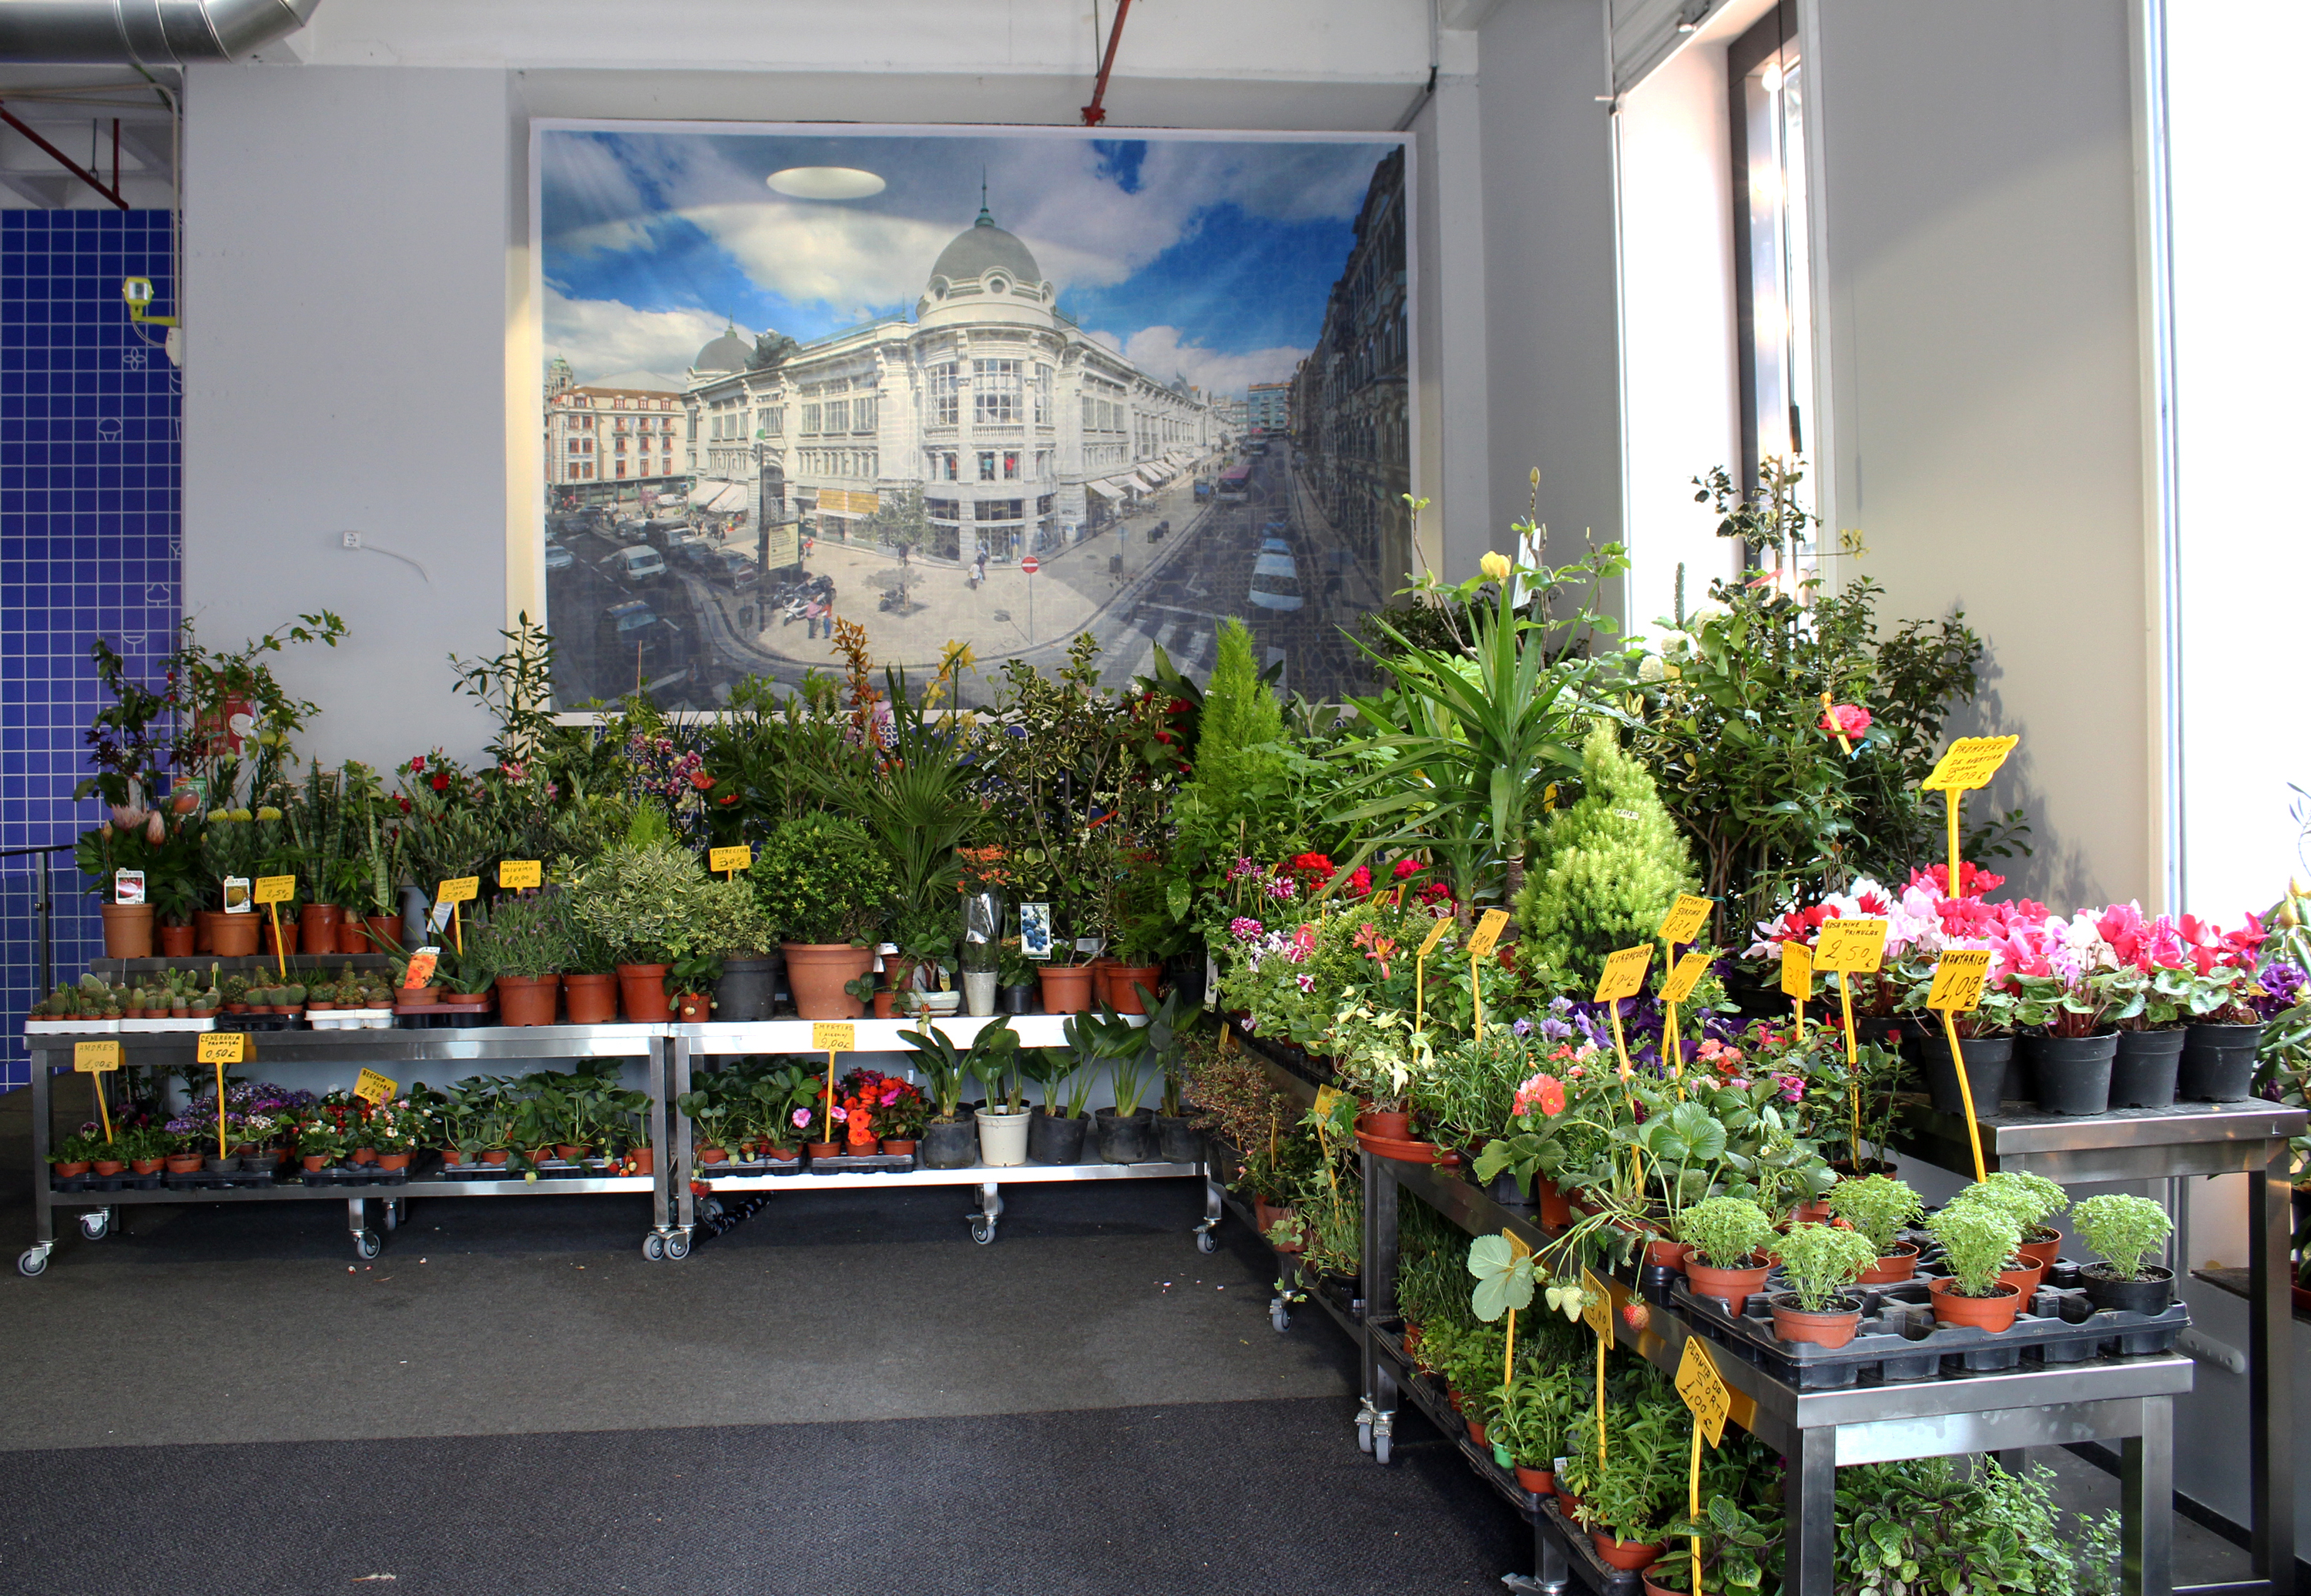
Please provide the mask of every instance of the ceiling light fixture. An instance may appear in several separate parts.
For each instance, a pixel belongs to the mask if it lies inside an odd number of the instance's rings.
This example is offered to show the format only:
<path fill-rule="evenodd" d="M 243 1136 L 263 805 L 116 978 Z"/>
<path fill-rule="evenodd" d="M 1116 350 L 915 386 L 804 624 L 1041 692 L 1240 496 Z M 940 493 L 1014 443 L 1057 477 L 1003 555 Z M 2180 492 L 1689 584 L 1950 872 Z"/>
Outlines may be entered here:
<path fill-rule="evenodd" d="M 769 174 L 765 180 L 772 189 L 789 196 L 817 200 L 838 200 L 865 198 L 883 192 L 887 185 L 881 176 L 858 168 L 816 166 L 789 168 Z"/>

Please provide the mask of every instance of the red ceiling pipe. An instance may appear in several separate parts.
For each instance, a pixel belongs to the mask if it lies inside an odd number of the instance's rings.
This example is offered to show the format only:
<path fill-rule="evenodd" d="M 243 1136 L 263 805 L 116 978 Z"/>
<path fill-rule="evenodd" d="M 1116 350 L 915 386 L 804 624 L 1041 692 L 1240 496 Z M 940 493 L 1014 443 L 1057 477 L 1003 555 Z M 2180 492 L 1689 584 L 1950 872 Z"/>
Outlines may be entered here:
<path fill-rule="evenodd" d="M 1114 62 L 1120 39 L 1132 0 L 1118 0 L 1117 10 L 1098 74 L 1092 100 L 1080 110 L 1086 126 L 1102 126 L 1105 119 L 1103 100 Z"/>

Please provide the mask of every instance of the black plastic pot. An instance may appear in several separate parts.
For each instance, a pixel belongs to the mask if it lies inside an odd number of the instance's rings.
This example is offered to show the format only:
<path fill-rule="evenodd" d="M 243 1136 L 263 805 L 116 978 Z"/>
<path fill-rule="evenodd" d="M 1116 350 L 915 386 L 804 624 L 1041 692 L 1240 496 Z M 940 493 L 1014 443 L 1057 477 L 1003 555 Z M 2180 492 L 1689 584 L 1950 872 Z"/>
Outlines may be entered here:
<path fill-rule="evenodd" d="M 722 974 L 714 986 L 715 1018 L 727 1021 L 758 1021 L 771 1018 L 774 1011 L 775 995 L 783 969 L 783 955 L 775 958 L 725 959 Z"/>
<path fill-rule="evenodd" d="M 1154 1160 L 1156 1148 L 1156 1116 L 1150 1109 L 1141 1108 L 1127 1118 L 1119 1116 L 1113 1108 L 1101 1108 L 1094 1112 L 1097 1147 L 1101 1157 L 1110 1163 L 1141 1163 Z"/>
<path fill-rule="evenodd" d="M 2013 1036 L 1961 1039 L 1958 1046 L 1966 1065 L 1967 1081 L 1977 1117 L 1995 1116 L 2004 1091 L 2007 1072 L 2015 1048 Z M 1966 1103 L 1959 1087 L 1957 1067 L 1950 1057 L 1946 1037 L 1938 1035 L 1915 1042 L 1932 1108 L 1942 1113 L 1964 1114 Z"/>
<path fill-rule="evenodd" d="M 1038 999 L 1039 988 L 1035 982 L 1001 988 L 1001 1002 L 1004 1012 L 1016 1016 L 1026 1016 L 1041 1012 Z"/>
<path fill-rule="evenodd" d="M 1030 1162 L 1051 1164 L 1075 1164 L 1083 1162 L 1083 1146 L 1089 1121 L 1084 1117 L 1054 1118 L 1040 1106 L 1032 1112 L 1028 1130 L 1027 1152 Z"/>
<path fill-rule="evenodd" d="M 1156 1118 L 1159 1157 L 1167 1162 L 1193 1163 L 1202 1158 L 1202 1137 L 1189 1118 L 1158 1113 Z"/>
<path fill-rule="evenodd" d="M 2106 1112 L 2109 1107 L 2112 1068 L 2118 1040 L 2115 1032 L 2099 1035 L 2073 1038 L 2043 1036 L 2038 1042 L 2036 1103 L 2041 1112 L 2067 1116 L 2089 1116 Z"/>
<path fill-rule="evenodd" d="M 2176 1097 L 2178 1071 L 2186 1033 L 2182 1029 L 2121 1031 L 2114 1060 L 2109 1101 L 2111 1108 L 2159 1107 L 2172 1104 Z"/>
<path fill-rule="evenodd" d="M 969 1167 L 979 1162 L 976 1123 L 967 1116 L 952 1124 L 928 1123 L 919 1139 L 918 1155 L 923 1167 L 936 1169 L 957 1169 Z"/>
<path fill-rule="evenodd" d="M 2158 1266 L 2145 1266 L 2141 1280 L 2124 1280 L 2113 1278 L 2106 1262 L 2086 1265 L 2080 1271 L 2080 1281 L 2087 1297 L 2097 1308 L 2155 1315 L 2164 1311 L 2172 1298 L 2173 1272 Z"/>
<path fill-rule="evenodd" d="M 2199 1101 L 2243 1101 L 2251 1095 L 2257 1051 L 2263 1026 L 2257 1025 L 2193 1025 L 2187 1028 L 2180 1064 L 2177 1090 L 2181 1097 Z"/>
<path fill-rule="evenodd" d="M 2037 1082 L 2036 1063 L 2043 1037 L 2035 1033 L 2017 1034 L 2013 1056 L 2009 1067 L 2004 1090 L 2008 1100 L 2021 1103 L 2035 1103 Z"/>
<path fill-rule="evenodd" d="M 1204 950 L 1199 946 L 1190 952 L 1173 955 L 1163 962 L 1165 980 L 1173 991 L 1181 995 L 1184 1007 L 1200 1007 L 1204 1002 L 1206 969 Z"/>

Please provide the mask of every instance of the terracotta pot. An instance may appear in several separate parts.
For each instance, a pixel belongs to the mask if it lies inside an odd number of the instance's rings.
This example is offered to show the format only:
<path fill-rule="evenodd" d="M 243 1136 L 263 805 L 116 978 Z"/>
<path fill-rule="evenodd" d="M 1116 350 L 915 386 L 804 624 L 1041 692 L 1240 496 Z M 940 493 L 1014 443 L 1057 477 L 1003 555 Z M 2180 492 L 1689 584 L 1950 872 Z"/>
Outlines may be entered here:
<path fill-rule="evenodd" d="M 1686 1592 L 1679 1592 L 1657 1583 L 1653 1576 L 1656 1571 L 1664 1571 L 1667 1565 L 1661 1564 L 1655 1564 L 1648 1566 L 1641 1576 L 1645 1596 L 1688 1596 Z"/>
<path fill-rule="evenodd" d="M 440 991 L 437 1001 L 440 1006 L 461 1010 L 478 1010 L 486 1007 L 491 1002 L 492 995 L 488 990 L 477 993 L 464 993 L 443 990 Z"/>
<path fill-rule="evenodd" d="M 771 1147 L 764 1149 L 765 1153 L 772 1160 L 782 1163 L 791 1163 L 796 1161 L 802 1156 L 798 1147 Z"/>
<path fill-rule="evenodd" d="M 1663 1548 L 1660 1543 L 1631 1542 L 1620 1541 L 1603 1532 L 1592 1531 L 1591 1539 L 1599 1557 L 1610 1567 L 1626 1572 L 1641 1570 L 1657 1561 Z"/>
<path fill-rule="evenodd" d="M 151 903 L 129 904 L 105 903 L 100 906 L 102 919 L 104 955 L 115 958 L 141 958 L 152 956 L 153 942 L 154 910 Z"/>
<path fill-rule="evenodd" d="M 1554 1475 L 1552 1470 L 1530 1469 L 1521 1466 L 1514 1466 L 1513 1470 L 1519 1487 L 1537 1496 L 1547 1496 L 1554 1493 Z"/>
<path fill-rule="evenodd" d="M 2041 1228 L 2034 1231 L 2017 1249 L 2018 1254 L 2042 1271 L 2050 1269 L 2058 1259 L 2062 1242 L 2059 1233 Z"/>
<path fill-rule="evenodd" d="M 1893 1253 L 1879 1258 L 1872 1266 L 1856 1278 L 1856 1285 L 1885 1285 L 1907 1281 L 1914 1277 L 1919 1249 L 1912 1243 L 1903 1243 L 1897 1244 Z"/>
<path fill-rule="evenodd" d="M 637 1174 L 650 1174 L 654 1173 L 654 1148 L 647 1147 L 629 1150 L 628 1160 L 633 1166 L 633 1173 Z"/>
<path fill-rule="evenodd" d="M 153 1173 L 161 1170 L 163 1162 L 159 1159 L 142 1159 L 130 1161 L 130 1168 L 133 1173 L 141 1176 Z"/>
<path fill-rule="evenodd" d="M 1254 1199 L 1255 1222 L 1262 1240 L 1266 1240 L 1270 1227 L 1278 1222 L 1293 1217 L 1296 1211 L 1288 1206 L 1275 1206 L 1256 1196 Z M 1269 1243 L 1279 1254 L 1296 1255 L 1304 1249 L 1298 1243 L 1281 1245 Z"/>
<path fill-rule="evenodd" d="M 1731 1311 L 1739 1314 L 1748 1297 L 1763 1291 L 1771 1265 L 1754 1261 L 1748 1267 L 1722 1269 L 1708 1264 L 1688 1252 L 1684 1264 L 1688 1289 L 1693 1295 L 1723 1299 L 1731 1304 Z"/>
<path fill-rule="evenodd" d="M 485 1165 L 503 1166 L 509 1160 L 510 1156 L 509 1149 L 500 1149 L 484 1150 L 480 1155 L 480 1162 Z"/>
<path fill-rule="evenodd" d="M 872 1000 L 872 1016 L 877 1019 L 890 1019 L 894 1017 L 894 1002 L 897 994 L 886 986 L 874 990 Z"/>
<path fill-rule="evenodd" d="M 1681 1243 L 1667 1240 L 1649 1240 L 1645 1245 L 1644 1262 L 1648 1267 L 1664 1269 L 1681 1272 L 1685 1267 L 1686 1245 Z"/>
<path fill-rule="evenodd" d="M 899 955 L 884 955 L 882 987 L 894 994 L 910 990 L 913 985 L 914 974 L 920 961 Z"/>
<path fill-rule="evenodd" d="M 721 1147 L 708 1146 L 696 1148 L 697 1161 L 702 1165 L 719 1164 L 728 1161 L 728 1154 L 727 1149 Z"/>
<path fill-rule="evenodd" d="M 883 1153 L 893 1156 L 911 1156 L 916 1150 L 916 1142 L 913 1138 L 886 1138 L 881 1140 L 880 1145 Z"/>
<path fill-rule="evenodd" d="M 1356 1134 L 1360 1147 L 1379 1156 L 1404 1162 L 1434 1163 L 1437 1161 L 1438 1148 L 1435 1143 L 1383 1134 L 1372 1124 L 1376 1116 L 1360 1114 L 1356 1121 Z M 1400 1120 L 1406 1116 L 1391 1116 Z"/>
<path fill-rule="evenodd" d="M 257 952 L 262 921 L 253 913 L 229 914 L 219 911 L 211 919 L 211 951 L 218 957 L 251 957 Z"/>
<path fill-rule="evenodd" d="M 300 939 L 300 926 L 294 921 L 283 922 L 279 927 L 277 936 L 269 917 L 262 925 L 261 942 L 265 952 L 287 956 L 298 953 Z"/>
<path fill-rule="evenodd" d="M 394 995 L 397 1005 L 403 1007 L 427 1007 L 438 1005 L 442 994 L 440 988 L 425 987 L 396 989 Z"/>
<path fill-rule="evenodd" d="M 188 1173 L 199 1172 L 204 1159 L 198 1153 L 171 1154 L 164 1162 L 169 1173 Z"/>
<path fill-rule="evenodd" d="M 672 1017 L 673 1003 L 663 984 L 669 966 L 663 964 L 620 964 L 615 967 L 624 1018 L 632 1023 L 665 1023 Z"/>
<path fill-rule="evenodd" d="M 860 1017 L 868 1012 L 865 1005 L 842 989 L 848 983 L 871 972 L 875 955 L 870 948 L 842 944 L 783 943 L 789 984 L 799 1018 L 837 1022 Z"/>
<path fill-rule="evenodd" d="M 1775 1338 L 1784 1341 L 1813 1343 L 1829 1348 L 1843 1347 L 1853 1339 L 1861 1317 L 1861 1304 L 1850 1295 L 1839 1299 L 1855 1304 L 1850 1309 L 1814 1312 L 1798 1309 L 1791 1294 L 1780 1292 L 1770 1301 Z"/>
<path fill-rule="evenodd" d="M 399 948 L 403 933 L 403 922 L 398 915 L 374 915 L 362 918 L 361 922 L 366 939 L 371 946 L 366 951 L 388 952 Z"/>
<path fill-rule="evenodd" d="M 567 1163 L 580 1163 L 590 1150 L 588 1147 L 570 1144 L 558 1144 L 554 1149 L 557 1157 Z"/>
<path fill-rule="evenodd" d="M 351 1162 L 360 1165 L 374 1163 L 378 1160 L 379 1155 L 373 1147 L 358 1147 L 352 1150 L 350 1156 Z"/>
<path fill-rule="evenodd" d="M 706 993 L 684 993 L 674 995 L 676 1018 L 684 1023 L 703 1023 L 711 1017 L 711 996 Z"/>
<path fill-rule="evenodd" d="M 118 1160 L 93 1160 L 92 1166 L 94 1173 L 101 1177 L 109 1177 L 118 1174 L 125 1166 L 125 1162 Z"/>
<path fill-rule="evenodd" d="M 298 919 L 301 940 L 311 951 L 317 953 L 335 949 L 336 928 L 343 915 L 342 908 L 331 903 L 310 903 L 301 906 Z"/>
<path fill-rule="evenodd" d="M 58 1178 L 71 1178 L 84 1174 L 89 1171 L 90 1165 L 88 1161 L 51 1162 L 52 1173 Z"/>
<path fill-rule="evenodd" d="M 1992 1296 L 1976 1298 L 1955 1295 L 1950 1289 L 1955 1282 L 1946 1277 L 1928 1280 L 1933 1312 L 1938 1322 L 1969 1325 L 1994 1333 L 2010 1327 L 2024 1301 L 2022 1292 L 2010 1283 L 2001 1281 Z"/>
<path fill-rule="evenodd" d="M 1045 1013 L 1052 1015 L 1082 1013 L 1092 1007 L 1092 987 L 1094 972 L 1092 966 L 1043 964 L 1038 970 L 1042 1003 Z"/>
<path fill-rule="evenodd" d="M 326 1000 L 318 1001 L 309 1000 L 305 1007 L 309 1012 L 327 1012 L 334 1010 L 337 1006 L 332 1001 Z"/>
<path fill-rule="evenodd" d="M 558 974 L 534 978 L 500 976 L 495 983 L 501 1025 L 511 1026 L 538 1026 L 554 1024 L 561 981 Z"/>
<path fill-rule="evenodd" d="M 378 1169 L 388 1171 L 406 1170 L 412 1162 L 414 1155 L 408 1151 L 379 1154 L 376 1161 Z"/>
<path fill-rule="evenodd" d="M 836 1156 L 840 1152 L 840 1144 L 830 1141 L 805 1143 L 804 1150 L 814 1160 Z"/>
<path fill-rule="evenodd" d="M 326 1167 L 328 1163 L 328 1156 L 322 1154 L 307 1154 L 301 1156 L 301 1168 L 308 1172 L 317 1172 Z"/>
<path fill-rule="evenodd" d="M 194 911 L 195 951 L 197 955 L 213 952 L 212 921 L 219 916 L 219 911 L 203 909 Z"/>
<path fill-rule="evenodd" d="M 195 928 L 189 925 L 181 926 L 161 925 L 157 929 L 160 955 L 164 957 L 176 958 L 191 956 L 196 952 L 196 940 Z"/>
<path fill-rule="evenodd" d="M 617 1016 L 617 977 L 610 974 L 566 973 L 560 979 L 569 1023 L 575 1025 L 597 1025 L 615 1022 Z"/>
<path fill-rule="evenodd" d="M 2001 1271 L 1998 1278 L 2002 1282 L 2015 1286 L 2027 1299 L 2043 1282 L 2046 1270 L 2038 1265 L 2016 1260 L 2010 1261 L 2010 1267 Z"/>
<path fill-rule="evenodd" d="M 1409 1112 L 1372 1112 L 1360 1116 L 1357 1121 L 1358 1126 L 1376 1137 L 1404 1140 L 1412 1140 Z"/>
<path fill-rule="evenodd" d="M 1810 1201 L 1798 1203 L 1792 1210 L 1791 1223 L 1828 1223 L 1835 1217 L 1826 1201 Z"/>
<path fill-rule="evenodd" d="M 1152 992 L 1158 992 L 1163 972 L 1161 964 L 1132 965 L 1118 964 L 1102 967 L 1101 979 L 1107 1005 L 1120 1014 L 1137 1015 L 1147 1012 L 1136 988 L 1144 986 Z"/>
<path fill-rule="evenodd" d="M 1554 1181 L 1545 1176 L 1536 1176 L 1535 1191 L 1540 1225 L 1547 1230 L 1562 1230 L 1572 1224 L 1571 1206 Z"/>
<path fill-rule="evenodd" d="M 1470 1441 L 1481 1448 L 1487 1445 L 1487 1427 L 1484 1424 L 1475 1420 L 1464 1420 Z"/>

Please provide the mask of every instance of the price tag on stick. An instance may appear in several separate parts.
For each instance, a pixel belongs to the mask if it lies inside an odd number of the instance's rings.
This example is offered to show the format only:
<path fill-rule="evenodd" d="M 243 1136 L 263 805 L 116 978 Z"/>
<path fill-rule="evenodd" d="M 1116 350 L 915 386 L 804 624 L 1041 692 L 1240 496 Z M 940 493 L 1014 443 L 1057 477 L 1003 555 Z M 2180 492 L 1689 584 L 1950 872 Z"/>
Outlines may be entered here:
<path fill-rule="evenodd" d="M 1606 1379 L 1607 1352 L 1613 1339 L 1611 1299 L 1604 1286 L 1591 1270 L 1583 1269 L 1584 1295 L 1583 1320 L 1597 1337 L 1595 1387 L 1599 1462 L 1600 1473 L 1607 1464 L 1606 1422 Z"/>
<path fill-rule="evenodd" d="M 1496 909 L 1486 911 L 1471 934 L 1469 943 L 1470 965 L 1473 1018 L 1473 1034 L 1481 1042 L 1483 1030 L 1483 1010 L 1481 992 L 1481 961 L 1492 953 L 1509 920 L 1507 911 Z"/>
<path fill-rule="evenodd" d="M 1504 1387 L 1510 1383 L 1513 1375 L 1517 1311 L 1513 1305 L 1507 1311 L 1503 1382 Z M 1530 1258 L 1531 1248 L 1511 1229 L 1504 1227 L 1501 1234 L 1509 1249 L 1512 1267 Z"/>
<path fill-rule="evenodd" d="M 293 900 L 296 880 L 292 874 L 256 878 L 252 889 L 252 902 L 266 907 L 272 926 L 279 972 L 284 982 L 286 978 L 285 950 L 283 945 L 278 913 L 278 904 Z"/>
<path fill-rule="evenodd" d="M 1960 738 L 1954 742 L 1922 785 L 1924 790 L 1942 790 L 1945 798 L 1949 858 L 1946 895 L 1954 898 L 1961 895 L 1960 831 L 1963 792 L 1985 786 L 2019 741 L 2018 736 Z"/>
<path fill-rule="evenodd" d="M 196 1040 L 196 1061 L 214 1065 L 215 1069 L 218 1137 L 218 1157 L 222 1158 L 230 1155 L 226 1129 L 225 1072 L 227 1065 L 247 1062 L 250 1055 L 248 1035 L 242 1032 L 202 1033 Z"/>
<path fill-rule="evenodd" d="M 1944 951 L 1938 962 L 1928 999 L 1928 1009 L 1940 1013 L 1958 1084 L 1977 1182 L 1986 1179 L 1980 1129 L 1961 1043 L 1955 1028 L 1955 1014 L 1970 1011 L 1979 1005 L 1992 955 L 1989 949 Z"/>
<path fill-rule="evenodd" d="M 1417 950 L 1416 960 L 1416 1010 L 1415 1031 L 1422 1030 L 1425 1020 L 1425 962 L 1452 926 L 1449 920 L 1440 919 L 1435 922 Z"/>
<path fill-rule="evenodd" d="M 1661 923 L 1656 934 L 1660 939 L 1674 946 L 1693 942 L 1710 916 L 1714 905 L 1712 899 L 1688 894 L 1679 894 Z"/>
<path fill-rule="evenodd" d="M 359 1074 L 352 1095 L 366 1101 L 373 1107 L 392 1101 L 397 1094 L 397 1082 L 367 1068 L 362 1068 Z"/>
<path fill-rule="evenodd" d="M 1694 1417 L 1689 1468 L 1688 1515 L 1697 1525 L 1701 1515 L 1701 1470 L 1703 1441 L 1714 1448 L 1721 1443 L 1724 1423 L 1731 1407 L 1731 1395 L 1703 1339 L 1697 1335 L 1687 1339 L 1675 1377 L 1675 1386 Z M 1689 1539 L 1694 1596 L 1702 1596 L 1702 1539 L 1697 1534 Z"/>
<path fill-rule="evenodd" d="M 74 1043 L 74 1071 L 89 1075 L 108 1144 L 114 1138 L 101 1075 L 119 1069 L 121 1062 L 121 1047 L 118 1041 L 93 1041 Z"/>
<path fill-rule="evenodd" d="M 498 885 L 502 890 L 523 890 L 538 888 L 542 884 L 542 862 L 535 859 L 520 860 L 509 859 L 499 862 L 497 872 Z"/>
<path fill-rule="evenodd" d="M 752 862 L 751 845 L 743 843 L 730 846 L 714 848 L 710 850 L 709 862 L 711 870 L 730 878 L 737 872 L 750 869 Z"/>
<path fill-rule="evenodd" d="M 1626 1081 L 1632 1071 L 1621 1028 L 1618 1002 L 1642 991 L 1653 949 L 1650 943 L 1615 951 L 1609 955 L 1594 993 L 1594 1000 L 1608 1005 L 1621 1077 Z"/>
<path fill-rule="evenodd" d="M 1678 1009 L 1689 997 L 1711 962 L 1706 955 L 1696 951 L 1685 954 L 1670 971 L 1660 993 L 1665 1012 L 1665 1035 L 1668 1042 L 1674 1075 L 1680 1079 L 1682 1075 L 1681 1037 Z"/>
<path fill-rule="evenodd" d="M 1792 939 L 1781 943 L 1781 990 L 1793 1000 L 1795 1040 L 1802 1041 L 1805 1007 L 1811 995 L 1813 968 L 1810 949 Z"/>
<path fill-rule="evenodd" d="M 1825 921 L 1820 927 L 1811 958 L 1813 970 L 1820 972 L 1873 973 L 1879 970 L 1888 923 L 1883 919 L 1835 919 Z"/>

